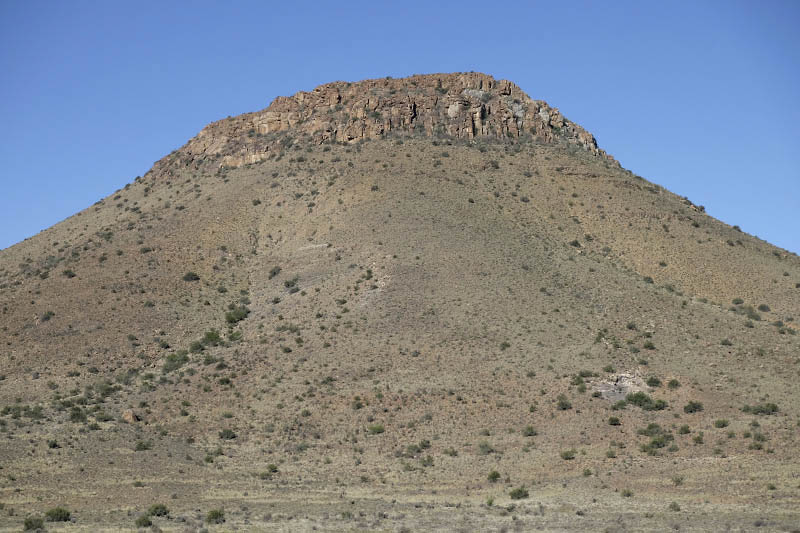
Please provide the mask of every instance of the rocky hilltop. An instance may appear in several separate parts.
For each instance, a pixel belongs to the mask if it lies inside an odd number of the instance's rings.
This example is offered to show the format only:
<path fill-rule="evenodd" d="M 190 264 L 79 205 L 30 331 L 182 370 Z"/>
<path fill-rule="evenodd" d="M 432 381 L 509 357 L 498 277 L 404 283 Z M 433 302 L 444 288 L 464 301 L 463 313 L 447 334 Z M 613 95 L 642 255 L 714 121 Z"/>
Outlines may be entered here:
<path fill-rule="evenodd" d="M 333 84 L 278 100 L 262 111 L 216 122 L 157 164 L 152 171 L 39 234 L 0 253 L 0 531 L 132 531 L 152 527 L 152 531 L 717 531 L 795 531 L 800 521 L 800 335 L 800 259 L 705 213 L 698 205 L 614 164 L 587 132 L 511 84 L 479 74 L 451 74 Z"/>
<path fill-rule="evenodd" d="M 212 160 L 220 166 L 235 167 L 264 160 L 284 146 L 286 134 L 318 144 L 329 142 L 351 143 L 392 134 L 453 137 L 458 139 L 531 137 L 540 142 L 551 143 L 566 142 L 612 162 L 613 158 L 599 148 L 593 135 L 564 117 L 560 112 L 543 101 L 532 99 L 513 83 L 480 73 L 416 75 L 402 79 L 384 78 L 351 83 L 335 82 L 322 85 L 309 92 L 300 92 L 290 97 L 278 97 L 264 110 L 221 120 L 208 125 L 180 151 L 183 165 L 195 165 Z"/>

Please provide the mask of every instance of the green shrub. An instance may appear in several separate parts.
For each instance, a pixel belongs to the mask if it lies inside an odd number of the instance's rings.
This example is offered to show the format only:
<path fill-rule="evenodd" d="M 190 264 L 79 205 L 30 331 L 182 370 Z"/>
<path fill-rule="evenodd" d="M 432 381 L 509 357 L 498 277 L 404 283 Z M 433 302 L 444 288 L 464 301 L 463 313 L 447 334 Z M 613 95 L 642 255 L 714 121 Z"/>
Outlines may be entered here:
<path fill-rule="evenodd" d="M 726 419 L 718 419 L 714 422 L 714 426 L 717 428 L 724 428 L 728 426 L 730 422 Z"/>
<path fill-rule="evenodd" d="M 683 409 L 685 413 L 689 414 L 697 412 L 703 411 L 703 404 L 699 402 L 694 401 L 690 401 L 685 405 Z"/>
<path fill-rule="evenodd" d="M 610 416 L 608 420 L 609 425 L 614 426 L 619 426 L 621 423 L 618 417 L 614 416 Z"/>
<path fill-rule="evenodd" d="M 532 425 L 528 425 L 523 429 L 522 434 L 523 436 L 528 437 L 536 436 L 537 435 L 537 431 L 535 429 Z"/>
<path fill-rule="evenodd" d="M 238 323 L 246 318 L 250 313 L 249 309 L 245 306 L 241 305 L 242 306 L 234 306 L 230 311 L 226 313 L 225 318 L 227 323 L 232 324 Z"/>
<path fill-rule="evenodd" d="M 237 436 L 233 430 L 229 429 L 225 429 L 219 432 L 219 438 L 225 440 L 231 440 L 236 438 Z"/>
<path fill-rule="evenodd" d="M 759 321 L 761 320 L 761 316 L 760 314 L 756 312 L 757 311 L 751 307 L 753 306 L 748 306 L 743 309 L 748 319 L 755 321 Z"/>
<path fill-rule="evenodd" d="M 369 433 L 374 435 L 384 433 L 385 429 L 383 425 L 381 424 L 376 424 L 368 426 L 368 429 Z"/>
<path fill-rule="evenodd" d="M 221 337 L 218 331 L 214 329 L 206 331 L 201 341 L 202 344 L 206 346 L 218 346 L 222 341 Z"/>
<path fill-rule="evenodd" d="M 220 524 L 225 522 L 224 510 L 220 509 L 215 509 L 208 512 L 206 516 L 206 522 L 210 524 Z"/>
<path fill-rule="evenodd" d="M 86 422 L 87 418 L 85 412 L 78 406 L 72 406 L 70 412 L 70 418 L 69 416 L 70 421 L 75 423 Z"/>
<path fill-rule="evenodd" d="M 657 387 L 661 386 L 662 383 L 660 379 L 656 377 L 652 376 L 646 380 L 646 384 L 651 387 Z"/>
<path fill-rule="evenodd" d="M 511 498 L 516 500 L 521 499 L 527 498 L 529 495 L 529 493 L 525 486 L 521 486 L 512 490 L 509 494 Z"/>
<path fill-rule="evenodd" d="M 665 432 L 658 423 L 650 423 L 645 429 L 641 429 L 637 430 L 637 434 L 641 435 L 650 436 L 655 436 L 663 434 Z"/>
<path fill-rule="evenodd" d="M 761 304 L 758 306 L 758 310 L 762 312 L 770 312 L 771 309 L 770 308 L 767 304 Z"/>
<path fill-rule="evenodd" d="M 179 350 L 178 352 L 171 354 L 167 355 L 165 359 L 164 364 L 161 371 L 165 374 L 176 370 L 186 364 L 189 360 L 188 353 L 184 350 Z"/>
<path fill-rule="evenodd" d="M 649 443 L 641 445 L 640 450 L 651 455 L 657 455 L 659 449 L 666 447 L 668 443 L 674 439 L 672 434 L 664 429 L 658 424 L 654 423 L 650 423 L 647 428 L 638 430 L 637 434 L 648 436 L 652 438 Z"/>
<path fill-rule="evenodd" d="M 575 458 L 577 452 L 573 449 L 569 449 L 571 450 L 565 450 L 561 452 L 560 453 L 560 457 L 565 460 L 571 460 Z"/>
<path fill-rule="evenodd" d="M 628 394 L 626 397 L 626 401 L 631 404 L 635 405 L 646 411 L 659 410 L 665 409 L 667 405 L 665 401 L 660 399 L 655 400 L 645 393 L 641 391 Z"/>
<path fill-rule="evenodd" d="M 557 397 L 557 408 L 560 410 L 568 410 L 572 408 L 572 405 L 566 397 L 566 396 L 562 394 Z"/>
<path fill-rule="evenodd" d="M 771 415 L 775 413 L 779 410 L 778 406 L 774 403 L 765 403 L 753 406 L 745 405 L 742 409 L 743 412 L 751 414 L 760 415 Z"/>
<path fill-rule="evenodd" d="M 627 402 L 624 400 L 620 400 L 616 402 L 611 406 L 612 410 L 623 410 L 627 407 Z"/>
<path fill-rule="evenodd" d="M 29 517 L 24 520 L 23 527 L 24 531 L 33 531 L 44 530 L 44 520 L 40 517 Z"/>
<path fill-rule="evenodd" d="M 489 481 L 493 483 L 498 481 L 499 480 L 501 476 L 499 472 L 495 470 L 493 470 L 488 474 L 487 478 Z"/>
<path fill-rule="evenodd" d="M 70 520 L 71 516 L 70 511 L 62 507 L 57 507 L 47 511 L 45 514 L 46 520 L 49 522 L 66 522 Z"/>
<path fill-rule="evenodd" d="M 478 451 L 479 455 L 487 455 L 491 453 L 495 452 L 495 450 L 490 443 L 486 441 L 483 441 L 479 443 L 478 447 Z"/>
<path fill-rule="evenodd" d="M 680 382 L 676 379 L 672 379 L 667 383 L 668 388 L 672 389 L 676 389 L 680 387 L 681 386 Z"/>
<path fill-rule="evenodd" d="M 142 515 L 137 518 L 135 522 L 135 526 L 138 528 L 145 528 L 149 527 L 153 525 L 152 521 L 148 515 Z"/>
<path fill-rule="evenodd" d="M 200 279 L 199 275 L 194 272 L 190 271 L 185 274 L 184 273 L 183 280 L 186 281 L 196 281 Z"/>
<path fill-rule="evenodd" d="M 161 517 L 169 515 L 169 511 L 167 507 L 163 504 L 155 504 L 151 505 L 147 512 L 148 516 L 157 516 Z"/>

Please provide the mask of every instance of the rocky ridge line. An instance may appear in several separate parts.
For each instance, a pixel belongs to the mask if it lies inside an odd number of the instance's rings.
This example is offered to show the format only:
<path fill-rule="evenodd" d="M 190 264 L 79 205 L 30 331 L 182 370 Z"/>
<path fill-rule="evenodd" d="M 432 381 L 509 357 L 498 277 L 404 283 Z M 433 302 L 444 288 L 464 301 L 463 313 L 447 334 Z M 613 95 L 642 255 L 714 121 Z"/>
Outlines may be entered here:
<path fill-rule="evenodd" d="M 384 78 L 351 83 L 335 82 L 322 85 L 309 92 L 300 92 L 290 97 L 278 97 L 264 110 L 227 118 L 210 124 L 178 151 L 182 163 L 187 166 L 213 160 L 221 167 L 236 167 L 265 160 L 285 147 L 286 135 L 320 144 L 330 142 L 351 143 L 392 134 L 443 136 L 469 140 L 480 138 L 511 139 L 529 136 L 537 141 L 548 143 L 566 142 L 615 164 L 615 159 L 598 147 L 595 137 L 543 101 L 532 99 L 513 83 L 480 73 L 416 75 L 402 79 Z M 160 162 L 174 161 L 175 152 Z"/>

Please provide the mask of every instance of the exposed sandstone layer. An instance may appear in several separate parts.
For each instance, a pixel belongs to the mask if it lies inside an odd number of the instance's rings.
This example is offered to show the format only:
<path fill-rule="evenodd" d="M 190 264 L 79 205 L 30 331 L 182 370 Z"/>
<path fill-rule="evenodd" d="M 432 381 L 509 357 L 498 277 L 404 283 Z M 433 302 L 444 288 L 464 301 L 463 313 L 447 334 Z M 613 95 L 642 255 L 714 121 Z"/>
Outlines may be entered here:
<path fill-rule="evenodd" d="M 269 107 L 263 110 L 221 120 L 208 125 L 181 150 L 185 163 L 212 158 L 219 161 L 220 166 L 235 167 L 264 160 L 281 147 L 282 134 L 305 138 L 313 143 L 338 142 L 350 143 L 394 133 L 433 136 L 448 136 L 459 139 L 532 137 L 542 143 L 568 142 L 599 157 L 614 161 L 612 157 L 599 148 L 593 135 L 567 119 L 555 108 L 542 101 L 532 99 L 513 83 L 480 73 L 416 75 L 400 79 L 387 78 L 368 80 L 355 83 L 335 82 L 319 86 L 310 92 L 299 92 L 292 97 L 277 97 Z"/>

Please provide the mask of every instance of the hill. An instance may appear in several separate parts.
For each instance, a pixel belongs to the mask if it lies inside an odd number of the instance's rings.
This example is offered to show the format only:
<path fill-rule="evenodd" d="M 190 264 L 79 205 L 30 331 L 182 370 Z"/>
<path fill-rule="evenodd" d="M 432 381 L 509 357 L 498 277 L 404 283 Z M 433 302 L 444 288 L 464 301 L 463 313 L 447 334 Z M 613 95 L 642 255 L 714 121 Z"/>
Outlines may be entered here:
<path fill-rule="evenodd" d="M 131 184 L 36 236 L 0 252 L 0 375 L 4 525 L 14 529 L 58 506 L 70 511 L 74 529 L 128 529 L 151 522 L 165 530 L 217 529 L 294 530 L 634 530 L 748 528 L 791 530 L 798 522 L 798 455 L 800 357 L 794 319 L 800 312 L 800 259 L 705 214 L 703 208 L 628 171 L 600 148 L 592 135 L 545 103 L 531 99 L 512 83 L 474 72 L 330 84 L 275 101 L 265 110 L 215 122 Z"/>

